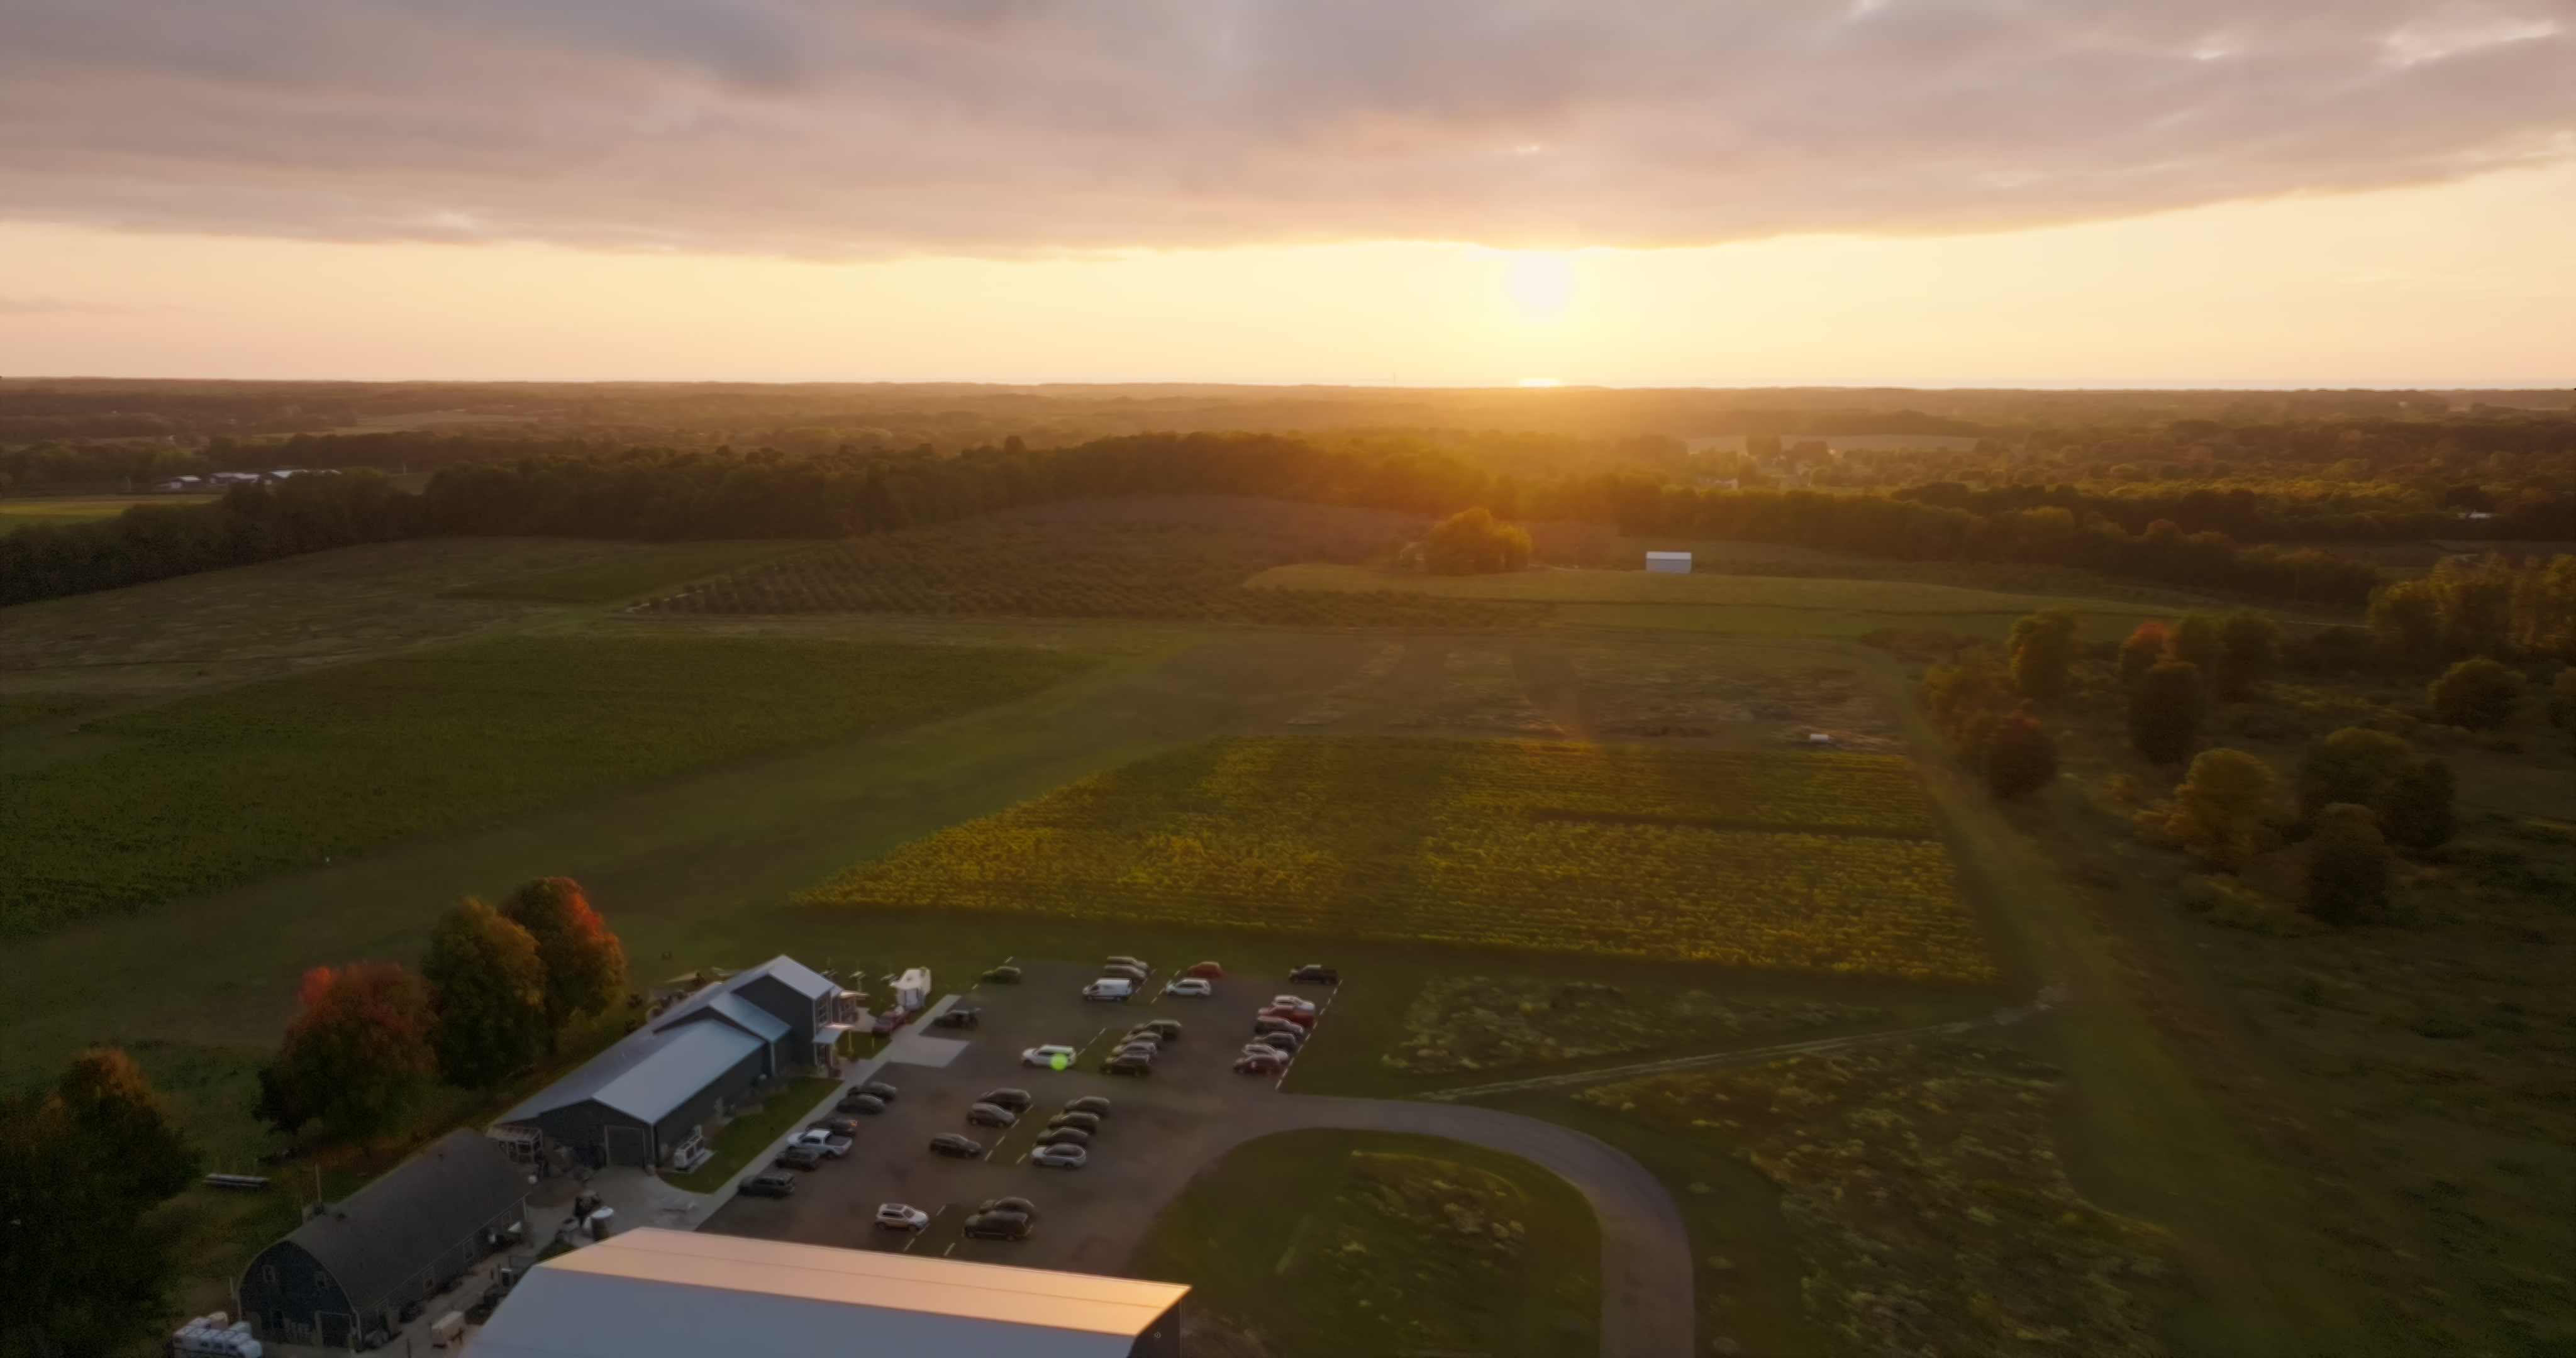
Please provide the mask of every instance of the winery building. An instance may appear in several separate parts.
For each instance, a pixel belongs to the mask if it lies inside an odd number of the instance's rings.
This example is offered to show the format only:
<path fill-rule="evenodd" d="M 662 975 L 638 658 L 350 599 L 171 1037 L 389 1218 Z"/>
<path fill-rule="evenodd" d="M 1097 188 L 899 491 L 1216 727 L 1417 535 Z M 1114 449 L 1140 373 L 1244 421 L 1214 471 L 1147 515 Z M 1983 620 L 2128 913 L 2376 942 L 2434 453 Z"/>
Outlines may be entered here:
<path fill-rule="evenodd" d="M 345 1348 L 366 1346 L 368 1335 L 397 1329 L 404 1306 L 433 1297 L 493 1250 L 524 1238 L 528 1174 L 485 1137 L 460 1129 L 339 1203 L 325 1203 L 296 1230 L 253 1257 L 238 1288 L 240 1311 L 262 1341 Z"/>
<path fill-rule="evenodd" d="M 858 994 L 783 955 L 692 994 L 563 1079 L 513 1108 L 492 1126 L 493 1137 L 531 1157 L 559 1151 L 561 1157 L 594 1167 L 662 1165 L 689 1159 L 710 1127 L 753 1098 L 756 1088 L 801 1068 L 836 1070 L 838 1037 L 862 1023 Z"/>

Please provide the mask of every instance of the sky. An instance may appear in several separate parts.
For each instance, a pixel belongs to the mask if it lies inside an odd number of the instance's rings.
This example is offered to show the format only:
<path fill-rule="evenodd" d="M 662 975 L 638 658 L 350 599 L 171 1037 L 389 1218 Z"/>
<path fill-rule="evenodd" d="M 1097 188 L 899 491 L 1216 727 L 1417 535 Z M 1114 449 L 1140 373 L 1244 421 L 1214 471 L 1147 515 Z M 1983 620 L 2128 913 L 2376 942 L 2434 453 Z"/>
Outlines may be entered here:
<path fill-rule="evenodd" d="M 0 0 L 0 375 L 409 378 L 1332 382 L 1376 385 L 2576 385 L 2576 0 L 1833 0 L 229 0 Z"/>

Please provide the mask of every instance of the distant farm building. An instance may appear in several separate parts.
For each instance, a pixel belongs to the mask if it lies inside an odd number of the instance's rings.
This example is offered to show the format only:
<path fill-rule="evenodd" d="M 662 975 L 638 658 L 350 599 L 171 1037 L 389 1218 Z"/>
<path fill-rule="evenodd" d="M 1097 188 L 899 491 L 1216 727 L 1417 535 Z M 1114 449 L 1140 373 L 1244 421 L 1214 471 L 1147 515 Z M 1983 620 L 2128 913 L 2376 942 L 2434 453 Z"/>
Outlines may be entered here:
<path fill-rule="evenodd" d="M 1650 551 L 1646 553 L 1646 570 L 1651 573 L 1665 573 L 1688 574 L 1693 571 L 1693 554 L 1688 552 Z"/>
<path fill-rule="evenodd" d="M 642 1228 L 539 1264 L 501 1305 L 471 1345 L 472 1358 L 701 1358 L 721 1354 L 787 1355 L 858 1352 L 966 1358 L 1180 1358 L 1180 1309 L 1186 1286 L 725 1236 Z"/>
<path fill-rule="evenodd" d="M 340 1203 L 323 1204 L 301 1227 L 252 1258 L 238 1290 L 243 1315 L 261 1341 L 350 1348 L 368 1345 L 367 1335 L 397 1329 L 404 1306 L 428 1300 L 494 1250 L 523 1238 L 529 1176 L 490 1141 L 469 1131 L 458 1130 Z"/>
<path fill-rule="evenodd" d="M 690 995 L 583 1066 L 506 1113 L 491 1127 L 492 1137 L 525 1159 L 549 1154 L 595 1167 L 663 1165 L 692 1159 L 703 1145 L 705 1129 L 748 1101 L 757 1087 L 802 1068 L 837 1070 L 837 1039 L 861 1023 L 858 994 L 783 955 Z"/>

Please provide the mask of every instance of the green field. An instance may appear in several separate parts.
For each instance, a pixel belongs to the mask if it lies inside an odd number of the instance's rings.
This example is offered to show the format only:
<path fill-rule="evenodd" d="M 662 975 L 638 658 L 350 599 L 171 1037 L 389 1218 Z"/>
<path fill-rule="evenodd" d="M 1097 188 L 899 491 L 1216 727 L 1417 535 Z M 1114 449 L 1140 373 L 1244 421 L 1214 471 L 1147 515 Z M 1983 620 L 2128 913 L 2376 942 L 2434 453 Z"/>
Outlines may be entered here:
<path fill-rule="evenodd" d="M 953 828 L 854 869 L 808 895 L 813 904 L 875 909 L 911 907 L 1168 923 L 1221 922 L 1257 929 L 1696 960 L 1748 967 L 1978 983 L 1995 975 L 1910 766 L 1891 756 L 1802 751 L 1720 751 L 1521 742 L 1376 739 L 1214 741 L 1075 784 L 1002 814 Z"/>
<path fill-rule="evenodd" d="M 206 503 L 214 497 L 170 495 L 164 496 L 82 499 L 0 499 L 0 536 L 33 525 L 66 526 L 115 518 L 137 503 L 172 505 Z"/>
<path fill-rule="evenodd" d="M 517 600 L 567 604 L 611 603 L 766 562 L 811 545 L 793 541 L 763 540 L 731 542 L 722 541 L 675 544 L 628 552 L 566 569 L 477 584 L 448 591 L 448 597 Z"/>
<path fill-rule="evenodd" d="M 1021 694 L 1071 674 L 1081 663 L 1050 652 L 685 637 L 575 639 L 521 637 L 486 640 L 273 681 L 98 720 L 93 729 L 138 743 L 13 776 L 10 815 L 0 830 L 0 929 L 19 934 L 107 911 L 132 910 L 357 853 L 410 835 L 498 821 L 580 795 L 754 753 L 930 717 Z"/>
<path fill-rule="evenodd" d="M 1199 1175 L 1156 1223 L 1132 1270 L 1142 1276 L 1192 1284 L 1192 1310 L 1257 1337 L 1275 1354 L 1467 1353 L 1570 1358 L 1598 1353 L 1599 1235 L 1592 1211 L 1572 1187 L 1522 1160 L 1436 1138 L 1341 1132 L 1291 1132 L 1248 1142 Z"/>
<path fill-rule="evenodd" d="M 1248 582 L 1252 587 L 1359 592 L 1398 590 L 1447 598 L 1593 604 L 1664 604 L 1839 611 L 1959 614 L 2006 612 L 2022 614 L 2049 607 L 2126 612 L 2134 605 L 2096 599 L 2014 594 L 1898 581 L 1791 578 L 1717 574 L 1668 575 L 1636 571 L 1545 568 L 1494 575 L 1438 576 L 1329 564 L 1302 564 L 1268 569 Z"/>

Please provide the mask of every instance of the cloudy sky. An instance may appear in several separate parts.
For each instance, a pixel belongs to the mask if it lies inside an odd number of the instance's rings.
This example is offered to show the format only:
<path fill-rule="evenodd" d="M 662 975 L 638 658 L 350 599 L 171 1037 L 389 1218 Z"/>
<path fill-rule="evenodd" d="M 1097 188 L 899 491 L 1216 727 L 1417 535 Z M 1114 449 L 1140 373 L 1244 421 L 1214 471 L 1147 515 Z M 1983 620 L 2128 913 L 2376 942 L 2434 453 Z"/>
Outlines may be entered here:
<path fill-rule="evenodd" d="M 0 372 L 239 376 L 889 378 L 1472 382 L 2576 383 L 2576 0 L 1728 0 L 0 0 Z"/>

